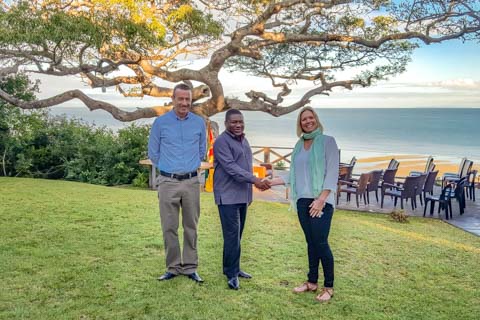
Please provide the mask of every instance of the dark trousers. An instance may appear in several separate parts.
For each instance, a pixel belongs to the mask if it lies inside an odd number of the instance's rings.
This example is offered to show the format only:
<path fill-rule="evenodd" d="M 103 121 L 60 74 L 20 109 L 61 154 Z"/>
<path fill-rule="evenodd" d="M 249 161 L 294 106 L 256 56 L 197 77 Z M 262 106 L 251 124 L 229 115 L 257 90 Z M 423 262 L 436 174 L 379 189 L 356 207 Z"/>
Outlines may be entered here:
<path fill-rule="evenodd" d="M 224 242 L 223 253 L 223 273 L 229 278 L 237 277 L 240 270 L 241 239 L 245 223 L 247 211 L 247 204 L 243 203 L 244 204 L 218 205 L 218 208 L 221 221 Z"/>
<path fill-rule="evenodd" d="M 297 202 L 297 210 L 300 223 L 305 235 L 307 246 L 309 266 L 308 282 L 313 283 L 318 283 L 318 272 L 320 260 L 322 265 L 324 276 L 324 287 L 333 287 L 334 279 L 334 258 L 328 243 L 328 238 L 334 209 L 331 204 L 326 204 L 323 211 L 323 214 L 320 218 L 316 217 L 314 218 L 309 215 L 309 206 L 313 201 L 314 199 L 301 198 Z"/>

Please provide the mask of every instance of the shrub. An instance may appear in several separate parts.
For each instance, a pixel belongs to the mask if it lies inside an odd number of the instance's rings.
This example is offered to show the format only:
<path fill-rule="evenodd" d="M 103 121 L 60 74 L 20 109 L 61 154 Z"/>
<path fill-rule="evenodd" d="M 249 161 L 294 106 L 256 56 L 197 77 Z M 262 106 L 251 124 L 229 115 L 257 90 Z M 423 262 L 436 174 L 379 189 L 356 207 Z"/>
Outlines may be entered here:
<path fill-rule="evenodd" d="M 395 221 L 401 223 L 408 223 L 408 214 L 404 211 L 406 210 L 395 210 L 390 213 L 390 217 Z"/>
<path fill-rule="evenodd" d="M 147 188 L 148 186 L 148 175 L 150 174 L 143 172 L 139 172 L 136 177 L 133 179 L 132 184 L 134 187 L 143 188 Z"/>
<path fill-rule="evenodd" d="M 276 161 L 275 168 L 276 169 L 282 170 L 286 169 L 286 165 L 285 161 L 281 160 L 277 162 Z"/>
<path fill-rule="evenodd" d="M 146 157 L 150 126 L 140 126 L 133 124 L 116 132 L 104 127 L 97 127 L 86 123 L 81 120 L 62 117 L 52 117 L 45 111 L 24 111 L 0 101 L 0 175 L 9 176 L 35 177 L 53 179 L 66 179 L 96 184 L 113 185 L 132 183 L 135 178 L 138 186 L 147 184 L 143 181 L 148 178 L 148 172 L 147 168 L 140 166 L 138 161 Z M 33 88 L 28 80 L 19 74 L 18 78 L 8 78 L 0 83 L 1 88 L 11 93 L 22 94 L 33 98 Z"/>
<path fill-rule="evenodd" d="M 67 179 L 97 184 L 112 185 L 127 184 L 132 183 L 133 179 L 142 173 L 148 174 L 148 170 L 139 165 L 138 161 L 146 157 L 147 146 L 149 130 L 149 126 L 137 126 L 133 124 L 126 128 L 122 129 L 115 133 L 108 129 L 104 128 L 92 128 L 83 136 L 73 159 L 67 163 Z"/>

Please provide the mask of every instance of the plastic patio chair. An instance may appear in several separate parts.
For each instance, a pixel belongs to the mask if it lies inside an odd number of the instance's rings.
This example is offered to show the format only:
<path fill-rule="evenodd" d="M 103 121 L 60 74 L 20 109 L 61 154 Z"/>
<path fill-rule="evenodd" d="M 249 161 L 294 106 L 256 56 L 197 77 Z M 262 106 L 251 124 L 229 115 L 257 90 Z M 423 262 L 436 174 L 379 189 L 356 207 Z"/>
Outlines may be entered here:
<path fill-rule="evenodd" d="M 447 186 L 443 187 L 440 195 L 435 196 L 431 194 L 427 194 L 425 198 L 425 204 L 423 216 L 425 217 L 428 204 L 430 202 L 430 215 L 433 216 L 436 201 L 439 202 L 438 214 L 440 219 L 440 211 L 445 208 L 445 217 L 447 221 L 449 218 L 449 211 L 452 211 L 451 205 L 451 201 L 449 201 L 453 189 L 452 184 L 448 184 Z"/>
<path fill-rule="evenodd" d="M 409 176 L 405 178 L 405 181 L 402 186 L 394 184 L 384 183 L 384 187 L 390 187 L 391 189 L 384 190 L 382 186 L 382 191 L 381 208 L 383 208 L 384 200 L 385 195 L 394 197 L 394 205 L 396 208 L 397 200 L 400 198 L 401 209 L 404 209 L 403 204 L 404 199 L 408 201 L 409 198 L 411 201 L 412 210 L 415 210 L 416 206 L 416 190 L 421 176 Z"/>
<path fill-rule="evenodd" d="M 475 182 L 478 171 L 476 170 L 472 170 L 469 175 L 468 178 L 468 182 L 466 187 L 467 189 L 467 193 L 466 193 L 469 198 L 475 202 Z"/>
<path fill-rule="evenodd" d="M 416 177 L 418 177 L 417 185 L 415 191 L 415 205 L 416 203 L 416 198 L 418 195 L 420 199 L 420 203 L 423 207 L 423 191 L 428 174 L 424 173 Z"/>
<path fill-rule="evenodd" d="M 375 170 L 370 172 L 370 178 L 368 183 L 366 192 L 367 196 L 367 203 L 370 203 L 369 198 L 369 193 L 375 190 L 375 194 L 377 203 L 379 202 L 378 193 L 378 187 L 382 176 L 383 170 Z"/>
<path fill-rule="evenodd" d="M 384 184 L 395 184 L 395 177 L 398 169 L 386 169 L 383 173 L 382 177 L 381 178 L 381 182 L 379 186 L 378 186 L 382 191 L 387 188 L 390 189 L 392 188 L 384 186 Z"/>
<path fill-rule="evenodd" d="M 397 159 L 392 158 L 389 163 L 387 167 L 387 169 L 398 169 L 400 163 L 396 160 Z"/>
<path fill-rule="evenodd" d="M 433 189 L 436 181 L 436 177 L 437 177 L 439 171 L 438 170 L 436 171 L 432 171 L 428 172 L 427 177 L 424 184 L 423 189 L 423 198 L 425 201 L 426 197 L 426 193 L 427 194 L 433 195 Z"/>
<path fill-rule="evenodd" d="M 359 207 L 359 196 L 362 197 L 363 195 L 364 204 L 367 204 L 366 197 L 366 193 L 368 182 L 370 178 L 370 173 L 362 173 L 359 178 L 359 179 L 355 181 L 351 181 L 339 180 L 339 187 L 337 197 L 337 205 L 341 192 L 347 193 L 347 201 L 350 201 L 350 194 L 355 194 L 357 207 Z"/>
<path fill-rule="evenodd" d="M 423 172 L 417 171 L 410 171 L 409 175 L 412 176 L 421 175 L 419 174 L 427 173 L 427 174 L 435 169 L 435 167 L 434 160 L 432 156 L 429 156 L 427 159 L 424 171 Z"/>
<path fill-rule="evenodd" d="M 450 182 L 454 182 L 467 175 L 468 175 L 471 170 L 471 168 L 473 164 L 473 162 L 468 160 L 467 158 L 462 158 L 461 162 L 460 163 L 459 168 L 457 173 L 450 173 L 448 172 L 443 174 L 442 179 L 442 185 L 444 186 Z"/>

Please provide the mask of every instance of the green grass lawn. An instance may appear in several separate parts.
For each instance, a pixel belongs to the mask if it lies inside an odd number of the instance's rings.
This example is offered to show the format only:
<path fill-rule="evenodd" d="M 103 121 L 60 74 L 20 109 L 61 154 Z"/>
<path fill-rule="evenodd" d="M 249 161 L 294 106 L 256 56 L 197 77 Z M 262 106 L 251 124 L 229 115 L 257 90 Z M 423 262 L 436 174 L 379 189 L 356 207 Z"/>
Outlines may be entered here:
<path fill-rule="evenodd" d="M 431 219 L 413 218 L 406 225 L 395 222 L 385 215 L 338 211 L 334 215 L 330 240 L 336 263 L 335 298 L 328 304 L 315 303 L 313 293 L 296 295 L 290 289 L 305 280 L 307 268 L 306 245 L 295 215 L 283 204 L 256 202 L 250 207 L 243 241 L 242 268 L 253 275 L 254 279 L 241 281 L 241 289 L 237 291 L 228 290 L 222 271 L 222 239 L 217 210 L 211 194 L 202 194 L 199 240 L 200 274 L 206 281 L 200 286 L 184 276 L 165 282 L 158 282 L 155 278 L 165 271 L 163 244 L 159 219 L 157 193 L 152 191 L 105 187 L 70 182 L 13 178 L 0 178 L 0 319 L 314 319 L 478 319 L 480 314 L 480 239 L 440 221 Z"/>

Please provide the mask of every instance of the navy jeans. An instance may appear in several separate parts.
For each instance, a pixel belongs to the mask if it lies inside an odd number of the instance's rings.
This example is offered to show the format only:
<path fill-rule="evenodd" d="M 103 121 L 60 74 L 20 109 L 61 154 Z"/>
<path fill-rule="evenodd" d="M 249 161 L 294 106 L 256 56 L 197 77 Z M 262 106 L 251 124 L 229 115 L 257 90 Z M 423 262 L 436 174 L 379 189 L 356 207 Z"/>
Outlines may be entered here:
<path fill-rule="evenodd" d="M 247 211 L 247 204 L 243 203 L 242 204 L 218 205 L 218 208 L 221 221 L 224 242 L 223 251 L 223 272 L 227 277 L 229 279 L 238 276 L 240 269 L 241 239 L 245 223 Z"/>
<path fill-rule="evenodd" d="M 316 217 L 314 218 L 309 215 L 309 206 L 313 201 L 314 199 L 302 198 L 297 201 L 297 211 L 300 223 L 306 238 L 308 253 L 309 269 L 308 278 L 308 282 L 313 283 L 318 283 L 318 274 L 319 264 L 321 261 L 324 275 L 324 287 L 333 287 L 334 279 L 334 258 L 328 243 L 328 238 L 334 209 L 331 204 L 326 204 L 323 211 L 323 214 L 320 218 Z"/>

